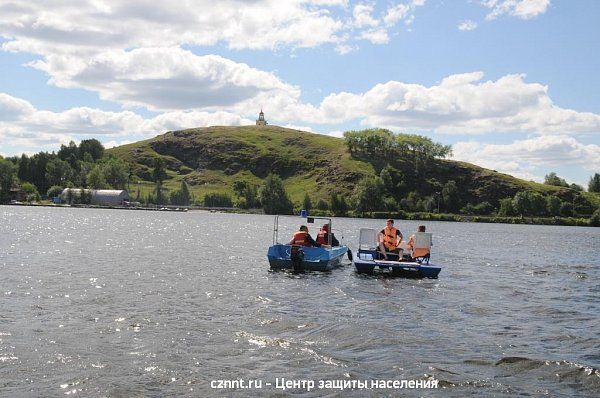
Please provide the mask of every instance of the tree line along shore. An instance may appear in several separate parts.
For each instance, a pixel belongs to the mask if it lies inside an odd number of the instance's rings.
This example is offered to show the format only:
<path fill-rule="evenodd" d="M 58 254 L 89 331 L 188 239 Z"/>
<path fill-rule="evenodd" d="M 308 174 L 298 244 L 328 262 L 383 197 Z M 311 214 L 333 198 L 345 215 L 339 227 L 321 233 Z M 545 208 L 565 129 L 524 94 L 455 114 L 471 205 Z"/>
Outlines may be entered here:
<path fill-rule="evenodd" d="M 587 189 L 566 181 L 552 172 L 548 173 L 543 184 L 526 181 L 472 165 L 445 159 L 451 155 L 451 148 L 419 135 L 395 134 L 384 128 L 345 132 L 343 140 L 272 126 L 261 128 L 246 126 L 199 129 L 170 132 L 152 139 L 107 150 L 97 139 L 90 139 L 61 146 L 57 153 L 40 152 L 36 154 L 0 158 L 0 203 L 13 201 L 48 203 L 66 188 L 95 190 L 102 189 L 126 189 L 136 207 L 165 208 L 169 206 L 213 208 L 241 212 L 261 210 L 268 214 L 293 214 L 304 208 L 314 215 L 456 221 L 598 226 L 600 222 L 600 175 L 596 173 L 590 177 Z M 85 195 L 71 195 L 66 202 L 73 205 L 90 205 Z M 264 147 L 264 142 L 274 142 L 273 146 Z"/>

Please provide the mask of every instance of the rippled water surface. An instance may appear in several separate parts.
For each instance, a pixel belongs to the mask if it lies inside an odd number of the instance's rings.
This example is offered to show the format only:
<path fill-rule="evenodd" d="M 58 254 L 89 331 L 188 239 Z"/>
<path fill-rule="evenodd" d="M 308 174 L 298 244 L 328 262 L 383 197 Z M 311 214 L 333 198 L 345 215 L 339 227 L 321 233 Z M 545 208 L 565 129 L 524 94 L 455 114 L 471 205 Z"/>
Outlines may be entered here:
<path fill-rule="evenodd" d="M 273 217 L 195 212 L 183 213 L 0 206 L 0 396 L 273 396 L 278 395 L 409 396 L 600 396 L 600 229 L 489 224 L 426 223 L 434 238 L 433 262 L 444 265 L 438 280 L 409 280 L 356 275 L 351 263 L 330 273 L 294 274 L 269 271 L 266 251 L 272 240 Z M 440 388 L 415 390 L 285 391 L 275 388 L 275 378 L 323 380 L 439 380 Z M 334 227 L 344 232 L 345 243 L 356 247 L 359 227 L 383 228 L 382 220 L 334 219 Z M 211 390 L 210 380 L 239 379 L 264 381 L 261 390 Z M 418 221 L 397 224 L 406 236 L 416 229 Z"/>

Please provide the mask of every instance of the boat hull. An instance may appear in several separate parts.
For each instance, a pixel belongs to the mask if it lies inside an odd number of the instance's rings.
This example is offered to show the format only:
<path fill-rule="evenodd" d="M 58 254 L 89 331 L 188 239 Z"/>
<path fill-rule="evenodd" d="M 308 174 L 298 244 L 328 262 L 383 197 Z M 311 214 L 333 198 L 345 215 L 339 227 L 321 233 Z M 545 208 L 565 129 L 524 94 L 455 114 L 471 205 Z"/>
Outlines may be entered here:
<path fill-rule="evenodd" d="M 441 270 L 441 267 L 433 264 L 420 264 L 416 262 L 389 261 L 379 260 L 375 260 L 376 256 L 375 252 L 368 251 L 368 252 L 359 251 L 353 260 L 357 273 L 372 275 L 375 274 L 384 274 L 403 277 L 414 278 L 437 278 Z"/>
<path fill-rule="evenodd" d="M 342 261 L 344 256 L 348 250 L 346 246 L 339 246 L 330 248 L 316 247 L 302 247 L 304 257 L 301 263 L 301 269 L 308 271 L 329 271 L 342 265 Z M 267 256 L 271 269 L 294 269 L 294 265 L 291 258 L 291 245 L 277 244 L 269 247 Z"/>

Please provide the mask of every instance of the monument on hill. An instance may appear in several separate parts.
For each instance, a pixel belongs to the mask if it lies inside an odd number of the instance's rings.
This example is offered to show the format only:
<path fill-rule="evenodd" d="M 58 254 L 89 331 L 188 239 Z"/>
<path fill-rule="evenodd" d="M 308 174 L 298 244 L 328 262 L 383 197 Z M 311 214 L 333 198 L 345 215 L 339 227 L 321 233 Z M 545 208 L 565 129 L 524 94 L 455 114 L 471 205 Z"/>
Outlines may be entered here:
<path fill-rule="evenodd" d="M 264 112 L 263 114 L 262 107 L 259 114 L 259 118 L 256 121 L 256 125 L 259 126 L 263 126 L 267 125 L 267 122 L 264 117 Z"/>

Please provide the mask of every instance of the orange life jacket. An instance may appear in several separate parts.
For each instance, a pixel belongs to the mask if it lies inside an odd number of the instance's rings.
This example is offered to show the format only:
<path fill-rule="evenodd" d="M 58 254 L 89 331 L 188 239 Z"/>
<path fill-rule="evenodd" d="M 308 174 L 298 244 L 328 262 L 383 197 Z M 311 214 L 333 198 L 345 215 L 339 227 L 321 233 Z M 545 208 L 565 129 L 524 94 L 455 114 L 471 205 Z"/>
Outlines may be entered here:
<path fill-rule="evenodd" d="M 294 245 L 307 246 L 311 246 L 311 244 L 308 240 L 307 238 L 308 234 L 306 231 L 298 231 L 293 234 L 292 244 Z"/>
<path fill-rule="evenodd" d="M 328 231 L 321 229 L 318 234 L 317 237 L 316 242 L 322 245 L 327 245 L 328 243 L 328 235 L 327 237 Z"/>
<path fill-rule="evenodd" d="M 430 254 L 430 250 L 426 248 L 415 248 L 417 249 L 413 249 L 412 257 L 415 258 L 421 257 L 425 257 L 426 255 Z"/>
<path fill-rule="evenodd" d="M 385 247 L 389 250 L 395 250 L 397 247 L 397 229 L 394 227 L 389 228 L 386 226 L 384 230 L 384 234 L 383 241 Z"/>

